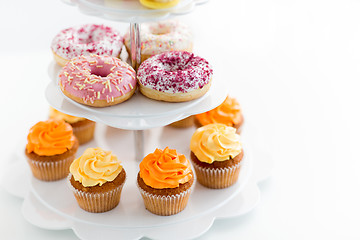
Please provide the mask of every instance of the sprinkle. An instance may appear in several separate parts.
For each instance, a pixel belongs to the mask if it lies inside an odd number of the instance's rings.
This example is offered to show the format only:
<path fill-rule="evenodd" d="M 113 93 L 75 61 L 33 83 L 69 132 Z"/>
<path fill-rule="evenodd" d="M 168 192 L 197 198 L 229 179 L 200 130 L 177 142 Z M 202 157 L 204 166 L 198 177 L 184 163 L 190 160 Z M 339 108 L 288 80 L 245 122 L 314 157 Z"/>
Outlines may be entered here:
<path fill-rule="evenodd" d="M 133 88 L 133 87 L 131 83 L 129 83 L 129 86 L 132 90 Z"/>
<path fill-rule="evenodd" d="M 103 88 L 102 93 L 103 95 L 105 91 L 105 88 Z"/>
<path fill-rule="evenodd" d="M 120 91 L 122 96 L 123 94 L 124 96 L 124 93 L 122 89 Z"/>
<path fill-rule="evenodd" d="M 109 84 L 107 84 L 109 89 L 109 92 L 112 92 L 111 85 L 110 86 L 110 82 L 109 79 L 107 83 Z"/>
<path fill-rule="evenodd" d="M 114 102 L 114 97 L 112 95 L 111 99 L 111 102 Z"/>
<path fill-rule="evenodd" d="M 123 86 L 126 91 L 128 90 L 127 86 L 125 85 Z"/>
<path fill-rule="evenodd" d="M 102 65 L 96 65 L 97 68 L 102 68 L 104 66 Z"/>
<path fill-rule="evenodd" d="M 117 85 L 115 86 L 118 91 L 120 92 L 121 91 L 119 87 Z"/>
<path fill-rule="evenodd" d="M 112 72 L 116 67 L 117 66 L 113 66 L 110 70 Z"/>

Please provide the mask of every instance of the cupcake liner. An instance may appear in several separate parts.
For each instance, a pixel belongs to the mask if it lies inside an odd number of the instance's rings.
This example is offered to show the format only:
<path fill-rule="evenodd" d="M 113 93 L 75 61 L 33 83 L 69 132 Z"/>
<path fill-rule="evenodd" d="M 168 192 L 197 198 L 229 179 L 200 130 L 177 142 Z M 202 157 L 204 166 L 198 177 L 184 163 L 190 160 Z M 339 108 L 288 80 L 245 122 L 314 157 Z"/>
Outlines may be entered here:
<path fill-rule="evenodd" d="M 75 158 L 75 154 L 72 155 L 64 159 L 55 161 L 47 161 L 35 160 L 28 158 L 27 159 L 28 162 L 32 172 L 35 178 L 36 178 L 43 181 L 54 181 L 62 179 L 66 177 L 69 173 L 69 168 L 71 164 Z"/>
<path fill-rule="evenodd" d="M 180 212 L 185 209 L 192 189 L 192 187 L 178 194 L 166 196 L 153 194 L 149 193 L 144 190 L 138 185 L 137 185 L 144 201 L 144 204 L 147 210 L 155 214 L 163 216 L 167 216 L 176 214 Z"/>
<path fill-rule="evenodd" d="M 83 210 L 94 213 L 99 213 L 108 211 L 116 207 L 120 203 L 121 192 L 124 185 L 125 181 L 120 185 L 114 189 L 110 190 L 106 192 L 98 193 L 91 193 L 82 191 L 73 187 L 70 181 L 72 174 L 68 174 L 68 184 L 74 195 L 79 205 Z"/>
<path fill-rule="evenodd" d="M 79 142 L 79 144 L 83 144 L 87 142 L 88 142 L 93 139 L 95 127 L 95 123 L 91 123 L 93 124 L 89 124 L 77 127 L 73 127 L 73 132 L 74 134 L 77 138 Z"/>
<path fill-rule="evenodd" d="M 232 185 L 237 181 L 239 174 L 241 166 L 241 162 L 233 166 L 224 168 L 208 168 L 200 166 L 197 164 L 193 162 L 193 166 L 196 173 L 197 179 L 198 182 L 204 186 L 210 188 L 217 189 L 226 188 Z"/>
<path fill-rule="evenodd" d="M 194 125 L 194 116 L 192 116 L 194 115 L 190 116 L 184 119 L 174 122 L 170 124 L 169 125 L 169 126 L 177 128 L 186 128 L 190 127 Z"/>

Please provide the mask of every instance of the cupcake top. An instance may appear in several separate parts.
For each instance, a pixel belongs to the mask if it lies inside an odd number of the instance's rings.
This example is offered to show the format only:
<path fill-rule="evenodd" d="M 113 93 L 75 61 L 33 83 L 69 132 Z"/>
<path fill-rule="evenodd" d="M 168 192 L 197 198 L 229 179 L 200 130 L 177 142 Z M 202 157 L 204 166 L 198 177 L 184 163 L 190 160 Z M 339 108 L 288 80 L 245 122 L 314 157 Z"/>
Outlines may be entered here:
<path fill-rule="evenodd" d="M 107 182 L 113 181 L 119 174 L 122 170 L 121 162 L 118 158 L 109 151 L 105 151 L 100 148 L 89 148 L 85 150 L 82 156 L 74 160 L 70 167 L 70 172 L 73 176 L 75 180 L 79 182 L 85 187 L 89 187 L 98 185 L 100 186 Z"/>
<path fill-rule="evenodd" d="M 68 123 L 72 124 L 77 122 L 85 120 L 85 118 L 73 116 L 63 113 L 51 107 L 50 108 L 49 113 L 49 117 L 52 119 L 64 120 L 65 121 Z"/>
<path fill-rule="evenodd" d="M 175 188 L 180 186 L 178 185 L 188 182 L 193 176 L 190 163 L 188 159 L 182 154 L 178 154 L 175 149 L 170 149 L 167 147 L 163 150 L 157 149 L 152 153 L 148 154 L 142 161 L 140 164 L 140 177 L 144 180 L 145 184 L 153 188 L 159 189 L 170 188 Z"/>
<path fill-rule="evenodd" d="M 73 130 L 71 126 L 63 120 L 50 119 L 46 121 L 41 121 L 36 124 L 31 128 L 27 137 L 28 142 L 26 146 L 26 149 L 28 153 L 34 152 L 38 155 L 43 156 L 51 156 L 64 153 L 68 150 L 72 148 L 75 142 L 75 137 L 73 134 Z"/>
<path fill-rule="evenodd" d="M 224 124 L 214 123 L 215 124 L 210 124 L 197 129 L 191 138 L 190 147 L 191 150 L 199 160 L 199 161 L 211 164 L 215 161 L 225 161 L 235 157 L 242 152 L 242 146 L 240 140 L 240 135 L 236 134 L 236 129 L 232 127 L 229 127 Z"/>
<path fill-rule="evenodd" d="M 227 97 L 223 103 L 217 107 L 207 112 L 199 114 L 196 115 L 196 117 L 201 124 L 203 126 L 208 124 L 215 123 L 222 123 L 228 126 L 233 126 L 240 123 L 243 119 L 241 110 L 240 105 L 236 99 L 228 96 Z"/>

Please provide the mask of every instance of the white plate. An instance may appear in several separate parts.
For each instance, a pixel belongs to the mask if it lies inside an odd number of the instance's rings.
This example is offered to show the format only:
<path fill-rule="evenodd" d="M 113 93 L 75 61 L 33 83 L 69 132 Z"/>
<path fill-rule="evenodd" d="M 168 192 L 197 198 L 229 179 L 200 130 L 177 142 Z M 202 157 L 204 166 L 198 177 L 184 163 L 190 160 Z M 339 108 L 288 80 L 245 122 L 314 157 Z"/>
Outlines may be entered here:
<path fill-rule="evenodd" d="M 128 22 L 138 22 L 153 21 L 162 20 L 173 16 L 186 14 L 193 11 L 196 6 L 207 2 L 209 0 L 180 0 L 179 4 L 172 8 L 164 9 L 149 9 L 145 7 L 140 4 L 139 0 L 70 0 L 62 0 L 66 3 L 72 5 L 77 6 L 80 11 L 85 14 L 90 15 L 94 15 L 108 19 L 117 21 Z"/>
<path fill-rule="evenodd" d="M 50 105 L 56 109 L 68 114 L 87 118 L 97 122 L 101 122 L 107 125 L 122 129 L 135 130 L 139 130 L 163 126 L 191 115 L 196 114 L 210 110 L 221 104 L 226 98 L 228 91 L 228 87 L 226 83 L 226 77 L 220 78 L 222 69 L 220 64 L 216 69 L 210 90 L 201 98 L 186 102 L 178 103 L 172 103 L 153 100 L 148 98 L 137 92 L 128 100 L 120 104 L 103 108 L 97 108 L 84 105 L 76 102 L 63 95 L 57 83 L 58 75 L 61 69 L 53 60 L 48 67 L 49 76 L 52 80 L 48 85 L 45 91 L 46 98 Z"/>
<path fill-rule="evenodd" d="M 3 185 L 5 189 L 18 196 L 25 197 L 22 211 L 27 220 L 39 227 L 53 230 L 62 229 L 72 229 L 82 239 L 97 239 L 98 233 L 110 237 L 123 236 L 127 239 L 138 239 L 144 236 L 159 239 L 167 239 L 167 233 L 179 227 L 186 227 L 188 231 L 179 233 L 174 239 L 192 238 L 201 235 L 209 229 L 216 218 L 225 218 L 239 216 L 253 209 L 259 201 L 260 195 L 256 183 L 265 176 L 256 176 L 260 179 L 249 179 L 252 171 L 252 158 L 249 144 L 244 145 L 245 155 L 240 177 L 238 182 L 230 188 L 219 190 L 206 189 L 200 185 L 196 184 L 186 209 L 177 215 L 165 217 L 155 215 L 145 210 L 141 197 L 135 185 L 138 163 L 134 159 L 134 147 L 126 143 L 132 138 L 132 132 L 113 128 L 98 124 L 95 134 L 95 140 L 79 148 L 79 156 L 87 146 L 97 146 L 111 150 L 120 157 L 128 175 L 119 206 L 109 212 L 98 214 L 89 213 L 79 208 L 74 197 L 66 184 L 66 180 L 51 182 L 42 182 L 33 178 L 22 153 L 18 153 L 16 158 L 7 170 L 3 180 Z M 189 157 L 189 148 L 188 143 L 194 130 L 193 128 L 180 130 L 169 127 L 164 127 L 145 131 L 145 142 L 149 143 L 146 147 L 145 152 L 152 152 L 156 146 L 162 148 L 168 145 Z M 30 187 L 23 184 L 30 181 L 31 192 L 23 188 Z M 270 162 L 269 157 L 265 157 L 266 162 Z M 263 170 L 259 172 L 267 172 L 271 169 Z M 256 166 L 263 166 L 260 161 Z M 21 143 L 22 149 L 25 143 Z"/>

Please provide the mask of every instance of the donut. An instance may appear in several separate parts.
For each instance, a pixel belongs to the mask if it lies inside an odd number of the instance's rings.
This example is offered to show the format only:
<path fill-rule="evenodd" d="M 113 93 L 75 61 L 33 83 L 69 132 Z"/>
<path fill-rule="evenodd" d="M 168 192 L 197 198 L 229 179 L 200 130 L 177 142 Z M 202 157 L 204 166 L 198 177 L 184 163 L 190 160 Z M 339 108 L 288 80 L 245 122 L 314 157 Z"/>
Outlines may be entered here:
<path fill-rule="evenodd" d="M 141 26 L 140 38 L 141 42 L 141 61 L 143 61 L 150 57 L 164 52 L 177 50 L 178 52 L 179 50 L 191 52 L 193 47 L 193 37 L 191 32 L 188 26 L 180 21 L 174 20 L 170 20 L 166 21 L 149 23 L 143 23 Z M 129 53 L 131 52 L 130 39 L 130 34 L 128 30 L 124 37 L 124 41 L 126 48 Z"/>
<path fill-rule="evenodd" d="M 140 0 L 140 3 L 146 7 L 148 8 L 155 9 L 159 9 L 170 8 L 175 6 L 181 1 L 179 0 Z"/>
<path fill-rule="evenodd" d="M 104 107 L 114 105 L 122 102 L 130 98 L 134 94 L 136 87 L 135 71 L 126 63 L 117 58 L 106 56 L 91 55 L 87 56 L 79 56 L 69 61 L 59 74 L 59 86 L 64 95 L 79 103 L 95 107 Z"/>
<path fill-rule="evenodd" d="M 143 62 L 138 69 L 137 76 L 140 92 L 147 97 L 152 99 L 170 102 L 180 102 L 189 101 L 201 97 L 209 90 L 212 80 L 213 70 L 208 61 L 189 52 L 183 51 L 171 51 L 154 56 Z"/>
<path fill-rule="evenodd" d="M 74 27 L 65 29 L 58 33 L 53 40 L 51 46 L 55 61 L 61 66 L 65 66 L 68 61 L 73 58 L 78 56 L 94 54 L 99 55 L 107 55 L 115 57 L 119 57 L 123 44 L 123 38 L 119 32 L 110 27 L 102 25 L 91 24 L 87 24 L 78 27 Z"/>

